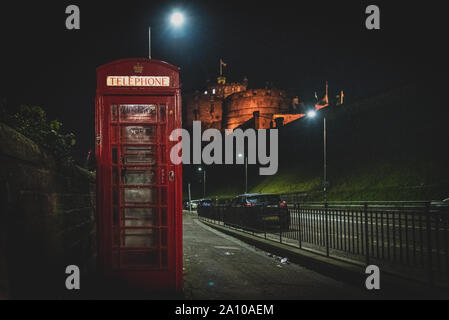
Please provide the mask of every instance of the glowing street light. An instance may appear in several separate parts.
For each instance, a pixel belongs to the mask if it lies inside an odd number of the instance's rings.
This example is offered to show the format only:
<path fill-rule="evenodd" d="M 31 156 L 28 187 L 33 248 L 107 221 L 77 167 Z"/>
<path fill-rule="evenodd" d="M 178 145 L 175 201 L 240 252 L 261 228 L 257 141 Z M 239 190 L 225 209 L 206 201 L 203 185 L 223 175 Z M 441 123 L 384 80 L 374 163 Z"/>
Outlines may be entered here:
<path fill-rule="evenodd" d="M 202 172 L 203 174 L 203 198 L 205 198 L 206 190 L 206 170 L 201 167 L 199 167 L 198 170 L 198 172 Z"/>
<path fill-rule="evenodd" d="M 179 12 L 174 12 L 170 17 L 170 23 L 175 27 L 179 27 L 183 24 L 185 19 L 183 14 Z M 150 26 L 148 31 L 149 47 L 149 59 L 151 59 L 151 28 Z"/>
<path fill-rule="evenodd" d="M 327 188 L 329 184 L 327 180 L 327 136 L 326 123 L 326 119 L 327 118 L 323 117 L 323 177 L 323 185 L 324 197 L 325 203 L 327 200 Z M 307 113 L 307 117 L 313 118 L 317 115 L 315 110 L 311 110 Z"/>
<path fill-rule="evenodd" d="M 245 193 L 247 193 L 247 188 L 248 182 L 247 184 L 248 180 L 247 169 L 248 160 L 247 162 L 247 157 L 246 155 L 244 159 L 245 167 Z M 242 158 L 244 154 L 240 153 L 238 155 L 239 158 Z"/>
<path fill-rule="evenodd" d="M 181 26 L 184 22 L 184 15 L 182 13 L 178 12 L 174 12 L 171 16 L 170 20 L 171 24 L 177 27 Z"/>
<path fill-rule="evenodd" d="M 316 111 L 312 110 L 307 113 L 307 117 L 308 117 L 312 118 L 316 116 Z"/>

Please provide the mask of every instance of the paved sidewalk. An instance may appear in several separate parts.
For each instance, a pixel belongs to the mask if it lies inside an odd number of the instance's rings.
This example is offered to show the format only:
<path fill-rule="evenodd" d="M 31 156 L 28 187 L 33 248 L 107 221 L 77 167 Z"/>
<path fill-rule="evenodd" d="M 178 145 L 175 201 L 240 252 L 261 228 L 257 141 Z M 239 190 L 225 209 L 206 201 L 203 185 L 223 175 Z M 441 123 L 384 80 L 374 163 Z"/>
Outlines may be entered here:
<path fill-rule="evenodd" d="M 186 213 L 184 217 L 184 294 L 186 299 L 281 299 L 351 299 L 366 298 L 366 292 L 361 288 L 357 288 L 325 276 L 292 263 L 283 264 L 279 260 L 265 252 L 232 237 L 215 230 L 202 223 L 193 215 Z"/>

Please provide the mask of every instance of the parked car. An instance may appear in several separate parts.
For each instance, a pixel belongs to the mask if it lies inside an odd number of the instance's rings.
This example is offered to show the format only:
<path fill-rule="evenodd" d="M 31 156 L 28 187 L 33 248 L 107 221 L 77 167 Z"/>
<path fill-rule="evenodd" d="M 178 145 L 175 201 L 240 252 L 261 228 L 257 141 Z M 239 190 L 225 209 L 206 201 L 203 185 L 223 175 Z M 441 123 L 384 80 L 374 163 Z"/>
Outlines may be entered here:
<path fill-rule="evenodd" d="M 190 205 L 191 205 L 191 209 L 193 210 L 197 210 L 198 204 L 200 200 L 191 200 L 190 202 L 188 201 L 185 202 L 185 209 L 188 210 L 190 209 Z"/>
<path fill-rule="evenodd" d="M 197 211 L 199 216 L 208 217 L 212 217 L 214 208 L 215 206 L 215 201 L 211 199 L 200 199 L 198 205 Z"/>
<path fill-rule="evenodd" d="M 280 228 L 284 231 L 288 230 L 290 226 L 290 216 L 286 202 L 281 200 L 280 195 L 272 194 L 252 193 L 254 194 L 243 194 L 234 198 L 230 204 L 226 208 L 224 215 L 224 220 L 225 224 L 240 226 L 246 228 L 258 230 Z"/>
<path fill-rule="evenodd" d="M 447 199 L 439 200 L 435 200 L 431 201 L 431 208 L 435 210 L 446 211 L 448 211 L 449 207 L 449 198 L 445 198 Z"/>
<path fill-rule="evenodd" d="M 439 218 L 440 221 L 445 222 L 449 221 L 449 198 L 445 198 L 447 199 L 439 200 L 435 200 L 431 201 L 430 206 L 430 212 L 438 214 Z"/>

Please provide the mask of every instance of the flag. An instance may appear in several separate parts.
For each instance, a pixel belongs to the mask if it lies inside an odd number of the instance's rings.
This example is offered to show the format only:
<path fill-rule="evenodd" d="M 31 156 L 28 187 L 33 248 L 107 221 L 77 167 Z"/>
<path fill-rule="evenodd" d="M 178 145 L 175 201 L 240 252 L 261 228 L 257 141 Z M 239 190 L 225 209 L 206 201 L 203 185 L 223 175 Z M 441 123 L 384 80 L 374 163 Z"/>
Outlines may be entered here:
<path fill-rule="evenodd" d="M 315 104 L 315 109 L 320 109 L 324 107 L 327 107 L 329 103 L 328 98 L 328 84 L 326 80 L 326 92 L 324 97 Z M 315 93 L 315 97 L 318 101 L 318 98 L 316 92 Z"/>
<path fill-rule="evenodd" d="M 220 57 L 220 78 L 223 74 L 222 68 L 227 66 L 227 64 L 223 62 L 223 61 Z"/>

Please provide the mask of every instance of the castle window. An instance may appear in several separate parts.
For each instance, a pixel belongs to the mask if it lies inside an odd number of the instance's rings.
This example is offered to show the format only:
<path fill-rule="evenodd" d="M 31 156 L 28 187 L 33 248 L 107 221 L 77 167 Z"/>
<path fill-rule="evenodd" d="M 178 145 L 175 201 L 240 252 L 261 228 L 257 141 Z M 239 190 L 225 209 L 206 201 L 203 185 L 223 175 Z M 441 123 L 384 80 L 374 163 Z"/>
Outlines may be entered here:
<path fill-rule="evenodd" d="M 214 104 L 211 104 L 210 108 L 210 112 L 211 114 L 214 113 Z"/>
<path fill-rule="evenodd" d="M 214 89 L 216 88 L 212 89 L 212 94 L 216 94 L 216 89 Z"/>

